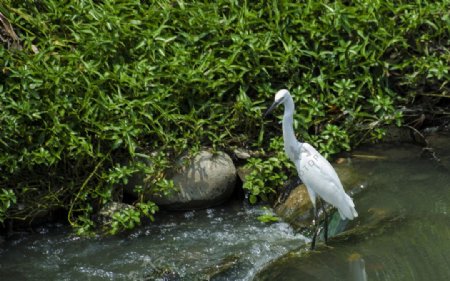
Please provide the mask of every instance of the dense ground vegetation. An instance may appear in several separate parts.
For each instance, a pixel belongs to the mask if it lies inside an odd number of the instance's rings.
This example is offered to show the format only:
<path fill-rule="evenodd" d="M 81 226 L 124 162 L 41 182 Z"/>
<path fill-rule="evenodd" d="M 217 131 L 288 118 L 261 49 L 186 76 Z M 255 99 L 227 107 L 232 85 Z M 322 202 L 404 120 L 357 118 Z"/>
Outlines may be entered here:
<path fill-rule="evenodd" d="M 4 31 L 0 54 L 0 220 L 30 220 L 44 210 L 62 209 L 67 212 L 69 222 L 83 232 L 93 226 L 92 215 L 105 203 L 121 198 L 121 188 L 135 172 L 148 173 L 148 187 L 137 186 L 136 190 L 142 195 L 146 192 L 166 192 L 171 186 L 164 178 L 164 173 L 176 157 L 185 152 L 194 153 L 202 146 L 228 150 L 234 147 L 264 149 L 269 158 L 253 159 L 248 164 L 255 169 L 245 187 L 252 193 L 251 202 L 263 197 L 286 178 L 281 171 L 287 164 L 281 150 L 280 129 L 276 121 L 262 121 L 261 112 L 272 102 L 274 93 L 282 87 L 290 89 L 297 105 L 296 129 L 300 138 L 312 143 L 327 155 L 348 149 L 362 141 L 382 138 L 384 125 L 405 122 L 404 106 L 421 97 L 443 97 L 448 94 L 449 66 L 450 1 L 396 1 L 392 0 L 328 1 L 218 1 L 192 1 L 54 0 L 22 1 L 4 0 L 0 5 L 0 11 L 8 20 L 20 39 L 19 48 L 6 43 Z M 137 223 L 141 215 L 151 216 L 157 207 L 140 195 L 135 202 L 136 208 L 129 218 Z M 154 165 L 148 166 L 142 161 L 129 161 L 135 158 L 147 158 Z"/>

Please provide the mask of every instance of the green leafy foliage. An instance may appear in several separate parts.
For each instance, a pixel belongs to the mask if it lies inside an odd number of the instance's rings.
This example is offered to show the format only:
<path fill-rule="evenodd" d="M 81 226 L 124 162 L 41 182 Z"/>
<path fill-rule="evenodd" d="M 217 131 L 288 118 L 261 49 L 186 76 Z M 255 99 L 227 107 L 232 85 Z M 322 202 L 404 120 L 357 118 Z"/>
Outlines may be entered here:
<path fill-rule="evenodd" d="M 115 234 L 124 229 L 133 229 L 135 226 L 140 224 L 140 213 L 137 211 L 131 208 L 127 208 L 119 212 L 114 213 L 113 217 L 113 221 L 111 227 L 111 234 Z"/>
<path fill-rule="evenodd" d="M 143 214 L 152 221 L 154 220 L 154 215 L 157 210 L 158 212 L 158 207 L 152 202 L 145 203 L 138 203 L 135 208 L 126 208 L 114 213 L 112 217 L 112 222 L 110 226 L 109 232 L 112 234 L 116 234 L 124 230 L 130 230 L 141 224 L 141 218 L 142 214 Z"/>
<path fill-rule="evenodd" d="M 285 172 L 289 169 L 293 168 L 293 164 L 287 158 L 284 152 L 283 145 L 283 141 L 281 137 L 274 137 L 271 142 L 268 153 L 274 155 L 267 159 L 255 158 L 251 158 L 246 165 L 246 167 L 250 172 L 246 177 L 243 186 L 245 190 L 249 191 L 249 199 L 250 203 L 255 204 L 260 199 L 264 201 L 268 201 L 268 195 L 275 192 L 274 188 L 283 186 L 288 179 Z"/>
<path fill-rule="evenodd" d="M 290 89 L 297 105 L 296 128 L 299 137 L 313 144 L 326 154 L 348 149 L 363 140 L 377 140 L 383 136 L 383 125 L 402 123 L 401 107 L 423 93 L 448 91 L 449 71 L 449 30 L 448 1 L 302 1 L 295 3 L 284 1 L 126 1 L 116 0 L 94 1 L 19 1 L 5 0 L 0 3 L 2 13 L 6 15 L 20 38 L 21 50 L 8 50 L 4 44 L 0 48 L 0 190 L 11 190 L 22 204 L 19 209 L 11 198 L 5 218 L 27 219 L 38 209 L 65 208 L 69 214 L 68 220 L 83 231 L 91 228 L 90 216 L 102 206 L 118 197 L 117 187 L 129 183 L 129 178 L 144 171 L 148 176 L 149 187 L 136 186 L 140 195 L 135 205 L 145 202 L 143 194 L 147 192 L 168 192 L 172 187 L 163 177 L 176 157 L 186 152 L 196 152 L 202 145 L 224 150 L 231 146 L 267 147 L 270 139 L 280 134 L 280 127 L 274 122 L 262 127 L 261 112 L 273 99 L 273 94 L 281 87 Z M 288 166 L 280 154 L 249 163 L 262 174 L 254 174 L 246 188 L 253 192 L 252 201 L 267 194 L 285 178 L 277 172 Z M 137 215 L 129 213 L 117 217 L 118 229 L 137 224 Z M 147 165 L 130 160 L 145 157 Z M 136 208 L 142 218 L 145 210 Z"/>
<path fill-rule="evenodd" d="M 7 189 L 1 189 L 0 194 L 0 221 L 2 224 L 7 216 L 7 211 L 12 205 L 16 203 L 16 197 L 12 189 L 5 190 Z"/>

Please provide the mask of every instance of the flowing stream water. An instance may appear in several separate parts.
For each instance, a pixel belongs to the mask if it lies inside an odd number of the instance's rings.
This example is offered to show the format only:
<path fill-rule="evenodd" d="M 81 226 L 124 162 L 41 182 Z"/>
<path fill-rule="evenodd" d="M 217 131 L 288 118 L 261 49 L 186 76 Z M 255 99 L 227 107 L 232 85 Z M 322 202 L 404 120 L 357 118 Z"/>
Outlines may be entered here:
<path fill-rule="evenodd" d="M 430 160 L 420 158 L 417 148 L 407 147 L 397 147 L 390 152 L 381 146 L 365 153 L 369 155 L 385 155 L 370 161 L 352 160 L 352 168 L 363 175 L 363 191 L 354 196 L 359 215 L 358 219 L 350 224 L 350 234 L 331 239 L 329 248 L 319 245 L 317 251 L 311 252 L 306 247 L 307 238 L 294 232 L 286 223 L 263 224 L 256 219 L 264 211 L 259 207 L 248 207 L 236 202 L 219 208 L 181 213 L 164 214 L 154 223 L 143 226 L 131 233 L 109 238 L 77 238 L 65 226 L 53 225 L 39 228 L 37 233 L 17 233 L 0 244 L 0 280 L 209 280 L 338 280 L 425 280 L 450 281 L 450 173 Z M 155 279 L 155 272 L 160 272 L 165 278 Z"/>
<path fill-rule="evenodd" d="M 305 237 L 300 234 L 295 234 L 288 224 L 280 222 L 268 225 L 258 221 L 257 217 L 265 211 L 260 208 L 245 207 L 240 204 L 232 203 L 225 207 L 181 213 L 163 214 L 164 220 L 145 226 L 134 232 L 125 236 L 93 239 L 82 239 L 72 235 L 65 227 L 58 226 L 41 228 L 40 233 L 19 235 L 6 242 L 7 246 L 0 250 L 0 280 L 150 280 L 154 280 L 155 271 L 176 271 L 179 276 L 168 280 L 206 280 L 213 275 L 215 280 L 251 280 L 257 270 L 266 263 L 305 243 Z M 220 274 L 213 271 L 227 271 Z"/>

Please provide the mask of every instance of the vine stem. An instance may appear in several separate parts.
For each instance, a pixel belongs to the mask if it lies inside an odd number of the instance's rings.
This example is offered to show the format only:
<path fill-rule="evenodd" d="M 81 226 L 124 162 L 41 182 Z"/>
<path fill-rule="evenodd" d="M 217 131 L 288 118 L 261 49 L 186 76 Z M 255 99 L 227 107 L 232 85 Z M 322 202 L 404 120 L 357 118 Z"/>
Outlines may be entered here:
<path fill-rule="evenodd" d="M 97 171 L 103 162 L 109 155 L 111 153 L 107 152 L 109 153 L 99 161 L 92 172 L 89 175 L 83 183 L 74 199 L 71 203 L 70 208 L 68 214 L 68 220 L 72 227 L 76 226 L 75 225 L 75 221 L 72 220 L 72 216 L 73 210 L 75 204 L 79 198 L 83 190 L 84 190 L 88 183 Z"/>

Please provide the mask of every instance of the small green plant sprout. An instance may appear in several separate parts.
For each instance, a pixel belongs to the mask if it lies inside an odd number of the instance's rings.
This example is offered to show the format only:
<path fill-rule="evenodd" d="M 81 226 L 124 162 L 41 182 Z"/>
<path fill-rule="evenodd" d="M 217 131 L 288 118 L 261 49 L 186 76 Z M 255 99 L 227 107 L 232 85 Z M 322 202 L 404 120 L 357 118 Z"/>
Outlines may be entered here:
<path fill-rule="evenodd" d="M 261 222 L 266 223 L 272 223 L 280 221 L 280 218 L 275 215 L 272 210 L 266 207 L 263 207 L 262 209 L 264 213 L 256 218 Z"/>

